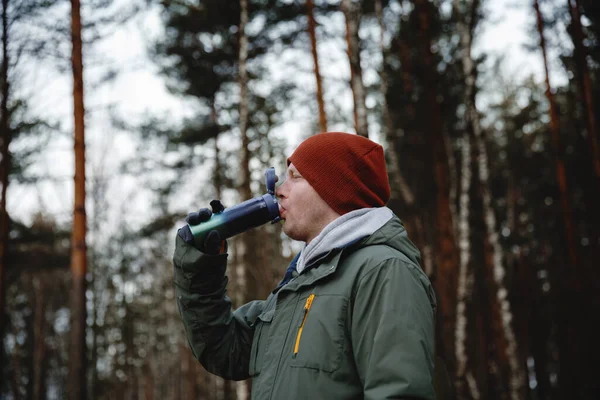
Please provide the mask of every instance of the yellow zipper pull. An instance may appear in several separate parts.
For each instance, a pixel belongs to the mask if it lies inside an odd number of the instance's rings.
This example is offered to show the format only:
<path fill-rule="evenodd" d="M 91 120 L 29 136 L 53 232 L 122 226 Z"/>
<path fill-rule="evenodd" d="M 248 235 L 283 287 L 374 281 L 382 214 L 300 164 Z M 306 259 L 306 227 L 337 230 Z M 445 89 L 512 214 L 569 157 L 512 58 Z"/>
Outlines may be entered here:
<path fill-rule="evenodd" d="M 315 296 L 316 295 L 312 294 L 307 298 L 304 308 L 304 309 L 307 313 L 309 309 L 310 311 L 311 306 Z"/>
<path fill-rule="evenodd" d="M 308 313 L 312 305 L 315 295 L 311 294 L 306 300 L 304 307 L 304 314 L 302 322 L 298 330 L 298 332 L 295 344 L 294 351 L 294 358 L 298 352 L 300 341 L 302 334 L 303 328 L 307 318 Z"/>

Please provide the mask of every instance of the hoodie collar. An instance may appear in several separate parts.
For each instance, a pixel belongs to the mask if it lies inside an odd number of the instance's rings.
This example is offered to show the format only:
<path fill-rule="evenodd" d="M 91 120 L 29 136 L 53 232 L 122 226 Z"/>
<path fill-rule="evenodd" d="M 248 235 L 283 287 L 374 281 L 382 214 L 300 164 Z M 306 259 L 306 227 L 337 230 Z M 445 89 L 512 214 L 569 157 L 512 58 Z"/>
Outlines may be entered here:
<path fill-rule="evenodd" d="M 339 217 L 326 226 L 310 243 L 303 248 L 296 261 L 295 268 L 298 273 L 302 273 L 305 268 L 325 254 L 336 248 L 342 248 L 358 241 L 363 238 L 371 235 L 389 221 L 393 216 L 392 211 L 386 207 L 378 208 L 365 208 L 349 212 Z"/>

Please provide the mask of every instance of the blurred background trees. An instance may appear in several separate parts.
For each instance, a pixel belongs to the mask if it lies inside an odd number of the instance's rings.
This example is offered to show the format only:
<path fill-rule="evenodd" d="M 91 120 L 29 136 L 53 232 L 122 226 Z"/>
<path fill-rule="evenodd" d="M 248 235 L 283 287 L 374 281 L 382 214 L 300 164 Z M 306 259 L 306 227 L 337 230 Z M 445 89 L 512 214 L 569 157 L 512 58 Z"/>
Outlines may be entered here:
<path fill-rule="evenodd" d="M 73 207 L 74 150 L 75 131 L 84 129 L 60 116 L 30 109 L 36 96 L 72 105 L 70 3 L 59 1 L 3 0 L 0 72 L 0 338 L 0 399 L 246 399 L 252 382 L 229 382 L 207 374 L 189 352 L 174 302 L 171 257 L 175 233 L 187 213 L 219 197 L 227 207 L 264 192 L 264 171 L 269 165 L 284 173 L 286 156 L 301 139 L 324 129 L 358 132 L 385 146 L 393 195 L 388 205 L 399 215 L 422 254 L 422 267 L 432 280 L 438 299 L 436 350 L 450 376 L 449 386 L 439 382 L 441 399 L 600 399 L 598 334 L 600 323 L 600 149 L 599 136 L 600 6 L 591 0 L 526 0 L 512 6 L 528 13 L 528 51 L 536 57 L 539 72 L 519 79 L 507 68 L 502 52 L 474 50 L 484 27 L 497 23 L 489 5 L 497 0 L 240 0 L 95 1 L 81 5 L 85 99 L 115 83 L 128 67 L 105 62 L 102 41 L 143 14 L 153 14 L 152 25 L 161 32 L 147 40 L 147 53 L 161 79 L 186 112 L 135 116 L 118 110 L 106 96 L 79 109 L 79 125 L 85 121 L 85 212 L 81 200 L 74 210 L 87 216 L 85 268 L 69 268 L 77 251 Z M 265 226 L 230 240 L 229 293 L 235 306 L 267 296 L 300 246 L 286 238 L 278 224 Z M 27 79 L 37 68 L 49 70 L 64 90 L 54 97 Z M 9 204 L 28 203 L 26 212 L 13 212 Z M 68 205 L 69 213 L 52 212 L 55 203 Z M 67 293 L 79 287 L 71 303 Z"/>

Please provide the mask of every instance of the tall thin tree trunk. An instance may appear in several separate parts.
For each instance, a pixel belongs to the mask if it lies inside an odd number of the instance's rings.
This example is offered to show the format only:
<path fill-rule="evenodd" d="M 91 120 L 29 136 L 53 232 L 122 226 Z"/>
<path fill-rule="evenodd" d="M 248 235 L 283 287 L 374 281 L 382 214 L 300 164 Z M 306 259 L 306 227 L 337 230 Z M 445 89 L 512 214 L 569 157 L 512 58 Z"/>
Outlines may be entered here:
<path fill-rule="evenodd" d="M 195 400 L 198 398 L 198 389 L 197 380 L 198 374 L 196 366 L 197 365 L 197 361 L 191 352 L 190 352 L 188 347 L 184 345 L 182 348 L 182 358 L 186 361 L 187 371 L 186 382 L 187 380 L 186 399 Z"/>
<path fill-rule="evenodd" d="M 143 368 L 143 375 L 144 377 L 143 384 L 144 400 L 154 400 L 154 380 L 153 375 L 152 361 L 148 358 Z"/>
<path fill-rule="evenodd" d="M 342 0 L 340 6 L 345 16 L 346 26 L 347 56 L 348 55 L 350 67 L 350 82 L 353 95 L 354 105 L 354 121 L 357 134 L 367 137 L 369 136 L 368 127 L 366 101 L 366 92 L 363 81 L 360 54 L 360 44 L 359 31 L 361 15 L 361 1 L 349 0 Z"/>
<path fill-rule="evenodd" d="M 221 199 L 222 195 L 221 189 L 222 187 L 222 174 L 221 169 L 222 167 L 220 159 L 219 138 L 219 134 L 214 139 L 214 150 L 215 164 L 213 175 L 213 182 L 215 193 L 215 199 Z M 210 102 L 211 106 L 211 120 L 213 124 L 218 125 L 218 119 L 215 101 L 213 97 Z"/>
<path fill-rule="evenodd" d="M 394 189 L 399 191 L 407 205 L 413 204 L 413 207 L 408 207 L 403 216 L 407 214 L 407 231 L 415 241 L 421 251 L 424 270 L 428 276 L 432 277 L 434 272 L 433 263 L 433 249 L 432 242 L 429 238 L 428 231 L 426 227 L 431 225 L 424 221 L 424 215 L 423 208 L 416 205 L 415 196 L 409 185 L 405 181 L 399 167 L 399 159 L 394 162 L 392 156 L 389 163 L 393 166 L 390 170 L 390 182 Z M 408 47 L 406 41 L 401 40 L 399 44 L 399 55 L 402 67 L 402 82 L 405 98 L 411 98 L 414 89 L 413 82 L 413 70 Z M 412 124 L 416 115 L 415 107 L 412 100 L 405 105 L 405 113 L 410 124 Z M 389 146 L 396 156 L 396 141 L 399 139 L 394 130 L 388 130 L 392 135 L 394 143 Z M 397 169 L 398 173 L 398 179 L 394 178 L 394 164 L 398 165 Z M 380 26 L 382 26 L 383 20 L 383 15 L 381 10 L 381 19 Z M 393 128 L 390 115 L 390 128 Z"/>
<path fill-rule="evenodd" d="M 388 145 L 387 155 L 389 160 L 388 165 L 388 169 L 393 197 L 401 197 L 408 208 L 413 207 L 415 202 L 415 198 L 413 192 L 401 173 L 400 166 L 396 149 L 396 141 L 397 139 L 389 109 L 387 98 L 388 92 L 388 77 L 385 68 L 387 61 L 387 51 L 385 47 L 384 40 L 385 27 L 383 19 L 383 9 L 381 0 L 375 0 L 375 8 L 380 30 L 379 41 L 380 50 L 382 57 L 382 63 L 380 71 L 380 75 L 381 83 L 380 88 L 383 98 L 383 123 L 382 127 L 383 135 Z"/>
<path fill-rule="evenodd" d="M 450 138 L 448 134 L 444 134 L 444 143 L 448 157 L 449 176 L 450 184 L 449 190 L 450 206 L 450 210 L 452 217 L 454 230 L 456 235 L 459 236 L 459 229 L 458 225 L 459 217 L 459 212 L 457 206 L 458 192 L 459 180 L 457 170 L 457 162 L 454 153 L 452 138 Z"/>
<path fill-rule="evenodd" d="M 524 393 L 524 376 L 517 353 L 517 343 L 511 323 L 513 317 L 504 282 L 505 270 L 502 257 L 502 249 L 498 239 L 496 219 L 492 205 L 489 184 L 488 159 L 478 111 L 475 102 L 475 86 L 476 74 L 474 62 L 471 56 L 473 31 L 479 4 L 479 0 L 470 0 L 468 12 L 460 12 L 460 4 L 459 0 L 454 0 L 454 6 L 457 17 L 457 30 L 459 34 L 462 50 L 462 62 L 466 85 L 465 92 L 466 122 L 471 127 L 475 137 L 475 143 L 478 149 L 479 175 L 479 180 L 481 187 L 484 218 L 489 248 L 493 253 L 485 257 L 492 260 L 493 276 L 497 286 L 496 299 L 491 301 L 499 303 L 501 312 L 500 316 L 501 320 L 502 332 L 507 343 L 506 348 L 510 371 L 509 381 L 511 398 L 516 400 L 521 398 Z M 464 17 L 468 15 L 469 21 Z M 499 351 L 502 347 L 497 346 Z"/>
<path fill-rule="evenodd" d="M 462 150 L 461 166 L 460 205 L 458 228 L 460 257 L 457 292 L 456 317 L 455 352 L 457 365 L 456 380 L 456 389 L 459 397 L 464 396 L 465 379 L 467 372 L 467 364 L 468 358 L 466 345 L 467 333 L 467 313 L 466 311 L 467 301 L 470 296 L 469 290 L 471 287 L 468 283 L 467 278 L 471 248 L 469 219 L 470 203 L 470 190 L 472 182 L 471 163 L 472 158 L 471 151 L 470 135 L 466 132 L 464 136 L 461 148 Z M 478 391 L 476 386 L 470 389 L 474 398 L 478 398 Z"/>
<path fill-rule="evenodd" d="M 321 132 L 327 132 L 327 119 L 325 107 L 322 82 L 322 78 L 320 73 L 318 51 L 317 51 L 316 28 L 316 24 L 314 14 L 314 4 L 313 0 L 306 0 L 307 13 L 308 19 L 308 31 L 311 44 L 312 55 L 314 64 L 314 71 L 316 82 L 316 93 L 319 111 L 319 125 Z"/>
<path fill-rule="evenodd" d="M 419 23 L 418 35 L 420 44 L 420 55 L 423 62 L 423 68 L 426 100 L 430 111 L 429 117 L 433 168 L 433 174 L 437 189 L 436 200 L 436 216 L 437 231 L 436 246 L 436 262 L 435 285 L 439 301 L 438 324 L 441 334 L 441 341 L 437 342 L 443 346 L 440 352 L 449 366 L 451 377 L 456 371 L 456 365 L 454 345 L 456 311 L 458 267 L 458 251 L 453 226 L 449 192 L 448 158 L 445 147 L 443 125 L 436 84 L 436 70 L 431 49 L 431 21 L 430 13 L 434 10 L 433 5 L 426 0 L 413 0 L 418 17 Z"/>
<path fill-rule="evenodd" d="M 502 331 L 506 345 L 505 351 L 508 359 L 510 374 L 509 379 L 510 397 L 515 400 L 521 399 L 525 393 L 525 374 L 518 355 L 518 345 L 512 324 L 513 315 L 507 289 L 504 282 L 506 270 L 503 264 L 503 251 L 499 238 L 495 214 L 492 204 L 489 183 L 489 173 L 487 153 L 480 126 L 474 129 L 477 145 L 479 149 L 479 178 L 482 186 L 483 206 L 487 238 L 490 247 L 493 269 L 493 276 L 496 286 L 495 300 L 499 305 Z M 498 351 L 502 348 L 497 346 Z"/>
<path fill-rule="evenodd" d="M 568 6 L 571 18 L 573 31 L 572 38 L 575 51 L 575 59 L 577 67 L 579 85 L 582 97 L 585 105 L 587 121 L 588 139 L 592 155 L 592 163 L 594 174 L 596 178 L 596 191 L 600 189 L 600 153 L 599 142 L 592 90 L 593 92 L 590 74 L 586 58 L 586 50 L 584 44 L 584 36 L 581 23 L 581 17 L 579 0 L 568 0 Z"/>
<path fill-rule="evenodd" d="M 234 400 L 236 399 L 235 388 L 235 381 L 224 380 L 223 383 L 223 400 Z"/>
<path fill-rule="evenodd" d="M 68 397 L 72 400 L 80 400 L 86 398 L 86 302 L 86 283 L 87 259 L 86 235 L 85 186 L 85 146 L 84 123 L 84 99 L 81 24 L 79 0 L 71 0 L 72 66 L 73 77 L 74 135 L 75 171 L 74 178 L 74 206 L 71 257 L 71 272 L 73 281 L 71 303 L 71 332 L 69 382 L 70 388 Z"/>
<path fill-rule="evenodd" d="M 540 10 L 538 0 L 534 0 L 534 7 L 536 14 L 538 32 L 540 36 L 540 45 L 543 57 L 545 76 L 546 89 L 545 93 L 550 107 L 550 126 L 553 148 L 556 156 L 555 161 L 557 178 L 560 194 L 564 227 L 568 250 L 569 258 L 573 269 L 578 270 L 578 265 L 577 249 L 575 241 L 574 229 L 570 204 L 568 197 L 568 191 L 565 164 L 563 152 L 563 148 L 560 142 L 560 124 L 557 106 L 552 90 L 547 59 L 546 44 L 544 34 L 544 22 Z"/>
<path fill-rule="evenodd" d="M 247 61 L 248 55 L 248 39 L 245 30 L 248 23 L 248 0 L 240 0 L 239 53 L 239 76 L 240 96 L 239 115 L 240 117 L 239 124 L 242 148 L 241 149 L 242 154 L 240 167 L 242 180 L 239 190 L 240 198 L 241 202 L 252 198 L 251 185 L 250 159 L 249 138 L 247 133 L 249 112 Z M 240 281 L 243 281 L 244 285 L 239 285 L 238 288 L 243 287 L 245 290 L 244 300 L 254 299 L 256 294 L 256 285 L 252 278 L 249 268 L 249 257 L 253 247 L 253 232 L 251 231 L 240 235 L 243 252 L 238 264 Z M 247 397 L 250 397 L 251 389 L 251 380 L 246 380 L 246 389 Z"/>
<path fill-rule="evenodd" d="M 46 389 L 45 385 L 46 369 L 47 362 L 46 357 L 47 348 L 45 342 L 46 335 L 45 332 L 46 325 L 45 320 L 45 286 L 44 279 L 40 279 L 39 275 L 33 278 L 33 284 L 35 296 L 34 307 L 34 336 L 33 340 L 34 346 L 33 359 L 33 395 L 32 400 L 42 400 L 46 398 Z"/>
<path fill-rule="evenodd" d="M 579 0 L 568 0 L 568 7 L 570 12 L 572 29 L 571 35 L 574 46 L 574 50 L 576 69 L 576 75 L 579 89 L 586 113 L 587 131 L 587 138 L 590 150 L 593 175 L 593 179 L 585 194 L 588 211 L 588 224 L 590 231 L 591 240 L 594 250 L 591 256 L 596 258 L 600 257 L 600 212 L 597 208 L 597 204 L 600 204 L 600 153 L 598 131 L 593 95 L 593 90 L 590 73 L 587 61 L 587 49 L 584 43 L 584 35 L 581 22 L 581 16 Z M 590 277 L 591 281 L 597 282 L 597 274 L 596 277 Z"/>
<path fill-rule="evenodd" d="M 241 8 L 239 34 L 239 78 L 240 94 L 239 117 L 239 126 L 241 138 L 241 150 L 242 154 L 240 167 L 242 176 L 242 180 L 239 192 L 242 201 L 252 198 L 250 183 L 251 177 L 249 164 L 250 160 L 249 139 L 247 133 L 249 108 L 248 101 L 248 78 L 247 69 L 248 47 L 248 39 L 245 32 L 246 26 L 248 22 L 248 0 L 240 0 Z"/>
<path fill-rule="evenodd" d="M 215 164 L 213 179 L 213 184 L 215 192 L 215 199 L 222 199 L 223 176 L 221 169 L 224 167 L 222 166 L 219 145 L 219 134 L 214 138 Z M 197 368 L 196 361 L 190 352 L 190 374 L 189 378 L 190 384 L 197 382 L 198 374 L 201 378 L 201 382 L 205 382 L 204 376 L 209 373 L 203 369 Z M 231 391 L 231 381 L 223 381 L 223 400 L 232 400 Z M 211 101 L 211 120 L 216 126 L 218 123 L 218 118 L 216 106 L 214 98 Z M 234 278 L 229 281 L 228 290 L 232 293 L 237 293 L 239 289 L 238 281 Z M 189 398 L 194 400 L 198 398 L 198 387 L 195 383 L 193 393 L 189 392 Z M 244 301 L 233 298 L 234 306 Z M 200 398 L 204 399 L 210 399 L 211 394 L 204 393 L 205 395 Z M 237 266 L 236 262 L 231 263 Z M 209 376 L 208 379 L 215 379 Z"/>
<path fill-rule="evenodd" d="M 1 92 L 0 109 L 0 138 L 1 142 L 0 157 L 0 177 L 2 188 L 0 200 L 0 343 L 3 342 L 5 326 L 6 272 L 6 264 L 8 247 L 9 231 L 9 216 L 6 208 L 7 202 L 7 188 L 9 183 L 10 159 L 9 147 L 12 137 L 10 126 L 8 111 L 9 84 L 8 79 L 9 54 L 8 53 L 8 0 L 2 0 L 2 12 L 1 16 L 2 22 L 2 63 L 0 67 L 0 88 Z M 0 346 L 0 365 L 6 365 L 5 361 L 4 346 Z M 3 380 L 0 378 L 0 394 L 3 389 Z"/>
<path fill-rule="evenodd" d="M 541 13 L 538 0 L 534 0 L 533 4 L 536 15 L 537 27 L 539 35 L 545 73 L 546 95 L 550 108 L 550 128 L 552 145 L 555 156 L 555 164 L 562 212 L 568 259 L 570 266 L 556 271 L 556 281 L 560 280 L 561 284 L 557 289 L 560 293 L 558 332 L 559 357 L 560 361 L 559 394 L 566 398 L 575 394 L 578 387 L 577 383 L 575 355 L 578 351 L 578 344 L 573 334 L 572 313 L 578 309 L 573 306 L 576 302 L 575 296 L 579 296 L 578 261 L 571 210 L 569 201 L 563 149 L 560 142 L 560 124 L 557 106 L 550 83 L 549 71 L 547 59 L 546 44 L 544 34 L 544 22 Z"/>

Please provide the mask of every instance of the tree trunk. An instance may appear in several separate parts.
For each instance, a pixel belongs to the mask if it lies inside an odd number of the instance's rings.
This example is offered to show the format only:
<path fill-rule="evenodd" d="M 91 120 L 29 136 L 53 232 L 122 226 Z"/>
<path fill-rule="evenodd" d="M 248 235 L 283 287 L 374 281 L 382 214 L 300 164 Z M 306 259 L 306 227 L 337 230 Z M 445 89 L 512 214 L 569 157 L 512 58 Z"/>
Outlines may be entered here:
<path fill-rule="evenodd" d="M 577 68 L 579 86 L 586 110 L 588 139 L 592 155 L 592 163 L 594 174 L 596 178 L 596 190 L 600 190 L 600 153 L 596 120 L 592 91 L 593 92 L 590 74 L 586 58 L 586 50 L 584 44 L 584 36 L 581 23 L 581 17 L 579 0 L 568 0 L 568 6 L 571 18 L 572 26 L 572 38 L 574 46 L 575 60 Z"/>
<path fill-rule="evenodd" d="M 222 183 L 222 176 L 220 156 L 219 142 L 219 135 L 217 134 L 214 139 L 214 149 L 215 153 L 214 155 L 215 159 L 213 175 L 213 182 L 215 193 L 215 199 L 221 199 L 222 195 L 221 189 L 223 184 Z M 214 98 L 212 98 L 210 103 L 211 107 L 211 120 L 214 125 L 218 125 L 218 120 L 216 107 Z"/>
<path fill-rule="evenodd" d="M 560 142 L 560 124 L 558 111 L 550 83 L 549 72 L 547 60 L 546 44 L 544 34 L 544 23 L 541 13 L 538 0 L 534 0 L 533 6 L 536 14 L 537 26 L 544 65 L 546 89 L 545 93 L 550 107 L 550 128 L 553 150 L 555 154 L 555 164 L 563 218 L 564 230 L 570 267 L 555 271 L 555 282 L 560 282 L 557 291 L 561 292 L 559 296 L 559 305 L 558 340 L 560 360 L 559 393 L 564 397 L 569 397 L 577 393 L 578 386 L 576 374 L 577 368 L 574 359 L 578 346 L 574 337 L 571 319 L 576 309 L 572 305 L 577 303 L 573 296 L 578 296 L 579 288 L 579 281 L 578 260 L 570 205 L 567 186 L 563 148 Z"/>
<path fill-rule="evenodd" d="M 245 31 L 248 20 L 248 0 L 240 0 L 239 53 L 239 76 L 240 96 L 239 115 L 240 117 L 239 124 L 242 148 L 241 149 L 242 154 L 240 167 L 242 180 L 239 190 L 240 200 L 244 201 L 252 198 L 251 185 L 250 159 L 249 138 L 247 133 L 248 123 L 249 108 L 248 99 L 248 77 L 247 73 L 248 43 L 248 39 Z M 249 260 L 252 249 L 254 249 L 253 237 L 254 232 L 251 231 L 243 233 L 240 237 L 241 243 L 243 250 L 242 256 L 239 261 L 238 288 L 244 287 L 245 291 L 244 302 L 256 298 L 256 283 L 252 276 L 250 269 L 252 266 Z M 250 397 L 251 389 L 251 380 L 246 380 L 247 397 Z"/>
<path fill-rule="evenodd" d="M 36 275 L 33 279 L 33 284 L 35 296 L 34 327 L 33 326 L 34 334 L 33 341 L 34 345 L 33 358 L 33 395 L 32 400 L 42 400 L 46 398 L 46 388 L 45 384 L 47 360 L 46 357 L 46 348 L 45 341 L 46 335 L 45 330 L 46 326 L 45 319 L 45 288 L 44 279 Z"/>
<path fill-rule="evenodd" d="M 70 400 L 80 400 L 86 398 L 86 298 L 85 294 L 86 290 L 87 251 L 86 246 L 85 175 L 85 155 L 83 75 L 81 25 L 79 0 L 71 0 L 72 68 L 74 85 L 73 90 L 74 112 L 74 143 L 75 163 L 74 186 L 74 206 L 71 257 L 71 271 L 73 281 L 71 303 L 71 342 L 70 346 L 69 395 Z"/>
<path fill-rule="evenodd" d="M 589 145 L 593 175 L 593 179 L 586 193 L 588 209 L 591 242 L 595 249 L 592 257 L 596 258 L 600 257 L 600 212 L 597 208 L 597 204 L 600 204 L 600 156 L 599 141 L 593 96 L 593 89 L 588 65 L 586 57 L 587 50 L 584 44 L 584 35 L 581 23 L 581 17 L 579 0 L 568 0 L 568 6 L 570 13 L 572 26 L 571 35 L 574 46 L 574 50 L 577 79 L 581 98 L 586 112 L 587 132 L 587 137 Z M 590 277 L 590 280 L 596 281 L 597 277 Z"/>
<path fill-rule="evenodd" d="M 152 361 L 147 360 L 147 361 L 143 369 L 144 373 L 143 372 L 144 378 L 143 382 L 144 396 L 144 400 L 154 400 L 154 386 L 153 369 L 151 365 Z"/>
<path fill-rule="evenodd" d="M 479 151 L 479 177 L 482 189 L 484 219 L 486 229 L 487 253 L 486 260 L 491 261 L 496 292 L 492 296 L 491 302 L 500 314 L 492 313 L 495 318 L 501 318 L 497 322 L 501 329 L 498 333 L 503 334 L 504 338 L 498 337 L 496 341 L 506 346 L 496 345 L 496 351 L 500 352 L 504 350 L 508 359 L 510 398 L 517 400 L 523 398 L 525 391 L 525 375 L 518 354 L 518 345 L 512 324 L 513 315 L 507 289 L 504 282 L 506 270 L 503 264 L 503 251 L 499 239 L 495 214 L 492 204 L 490 190 L 487 152 L 480 127 L 474 129 L 476 141 Z M 500 359 L 504 359 L 504 354 L 500 354 Z"/>
<path fill-rule="evenodd" d="M 423 267 L 424 270 L 429 277 L 433 277 L 434 272 L 433 249 L 432 240 L 430 240 L 431 232 L 429 221 L 423 221 L 427 219 L 424 207 L 417 205 L 415 200 L 416 196 L 406 181 L 401 173 L 399 161 L 397 158 L 397 151 L 399 138 L 395 131 L 391 122 L 391 114 L 389 114 L 390 119 L 388 131 L 392 133 L 389 145 L 391 152 L 389 162 L 391 167 L 389 171 L 390 179 L 390 184 L 392 187 L 394 198 L 402 198 L 404 201 L 402 217 L 406 222 L 406 229 L 412 239 L 421 251 Z M 402 67 L 401 73 L 404 96 L 409 99 L 411 98 L 414 90 L 413 81 L 413 70 L 407 43 L 403 39 L 399 43 L 399 55 Z M 413 122 L 416 115 L 415 107 L 412 101 L 406 103 L 404 111 L 409 124 Z M 383 16 L 381 9 L 380 18 L 380 26 L 383 26 Z"/>
<path fill-rule="evenodd" d="M 436 260 L 435 285 L 438 298 L 439 311 L 437 317 L 437 323 L 441 337 L 437 344 L 444 347 L 438 352 L 448 365 L 451 377 L 455 375 L 456 369 L 455 352 L 453 348 L 455 331 L 457 287 L 458 252 L 454 232 L 450 205 L 449 188 L 448 159 L 444 142 L 444 136 L 440 106 L 437 100 L 438 96 L 436 84 L 436 70 L 431 49 L 430 14 L 433 10 L 433 5 L 426 0 L 413 0 L 419 21 L 419 29 L 418 34 L 420 45 L 420 54 L 423 64 L 425 94 L 430 112 L 429 127 L 431 138 L 431 143 L 433 166 L 433 174 L 436 186 L 436 216 L 437 233 L 435 255 Z"/>
<path fill-rule="evenodd" d="M 471 292 L 472 286 L 468 284 L 467 278 L 470 261 L 471 244 L 470 237 L 469 212 L 470 210 L 470 193 L 472 181 L 471 164 L 472 160 L 470 138 L 468 132 L 465 132 L 462 145 L 461 184 L 460 201 L 459 221 L 457 225 L 459 238 L 458 243 L 460 253 L 459 262 L 460 260 L 459 268 L 457 292 L 456 317 L 455 352 L 457 365 L 456 380 L 456 390 L 459 397 L 465 396 L 465 379 L 467 371 L 467 363 L 468 359 L 466 343 L 467 335 L 467 301 L 471 296 Z M 478 392 L 476 387 L 473 391 Z"/>
<path fill-rule="evenodd" d="M 12 137 L 10 126 L 8 111 L 9 84 L 8 79 L 8 68 L 9 64 L 8 45 L 8 0 L 2 0 L 2 63 L 0 67 L 0 88 L 1 92 L 0 109 L 0 138 L 1 142 L 0 155 L 0 177 L 2 188 L 0 200 L 0 343 L 3 343 L 5 326 L 6 278 L 6 267 L 9 233 L 9 227 L 10 219 L 6 208 L 7 200 L 7 189 L 9 182 L 10 162 L 10 156 L 9 147 Z M 5 365 L 6 357 L 4 350 L 4 346 L 0 346 L 0 365 Z M 0 394 L 4 388 L 3 382 L 0 378 Z"/>
<path fill-rule="evenodd" d="M 545 93 L 549 103 L 550 109 L 550 128 L 553 148 L 556 156 L 555 161 L 556 167 L 557 181 L 560 193 L 564 227 L 570 261 L 573 269 L 577 271 L 578 267 L 577 247 L 576 247 L 571 209 L 568 197 L 568 192 L 563 149 L 560 142 L 560 124 L 558 110 L 550 82 L 545 39 L 543 31 L 544 29 L 544 22 L 540 10 L 538 0 L 534 0 L 534 7 L 536 14 L 538 32 L 540 36 L 540 45 L 543 57 L 545 76 L 546 89 Z"/>
<path fill-rule="evenodd" d="M 319 113 L 319 127 L 322 133 L 327 131 L 327 118 L 325 108 L 321 74 L 320 73 L 318 53 L 317 49 L 316 30 L 316 24 L 314 14 L 314 4 L 313 0 L 306 0 L 307 13 L 308 19 L 308 31 L 311 44 L 312 55 L 314 64 L 314 70 L 316 82 L 316 91 Z"/>
<path fill-rule="evenodd" d="M 506 346 L 496 346 L 496 351 L 506 350 L 509 366 L 510 375 L 509 379 L 510 395 L 512 399 L 520 399 L 524 394 L 524 373 L 519 362 L 517 344 L 511 322 L 513 318 L 504 282 L 505 270 L 502 257 L 502 249 L 498 239 L 496 219 L 491 202 L 487 153 L 479 116 L 475 101 L 476 87 L 476 75 L 475 66 L 471 55 L 473 30 L 475 26 L 479 3 L 478 0 L 471 0 L 468 12 L 460 12 L 460 4 L 459 0 L 454 0 L 454 6 L 457 17 L 457 30 L 459 34 L 462 50 L 462 63 L 466 86 L 465 93 L 466 122 L 472 129 L 478 151 L 478 158 L 479 182 L 481 186 L 484 219 L 487 237 L 486 255 L 485 259 L 492 262 L 489 267 L 493 268 L 493 276 L 496 286 L 496 295 L 491 299 L 491 303 L 497 305 L 493 308 L 501 310 L 499 316 L 501 329 L 500 333 L 505 337 L 499 342 L 503 345 L 506 340 Z M 463 17 L 469 14 L 469 20 Z"/>
<path fill-rule="evenodd" d="M 223 400 L 234 400 L 236 399 L 235 386 L 235 381 L 224 380 L 223 385 L 224 383 L 223 392 Z"/>
<path fill-rule="evenodd" d="M 387 51 L 385 47 L 384 40 L 385 25 L 383 19 L 383 9 L 381 0 L 375 0 L 375 8 L 380 30 L 379 44 L 382 57 L 382 63 L 380 71 L 380 75 L 381 83 L 380 88 L 383 98 L 383 116 L 382 133 L 388 145 L 387 155 L 388 157 L 388 172 L 393 197 L 397 198 L 401 197 L 407 208 L 413 207 L 415 202 L 415 197 L 410 187 L 401 172 L 395 144 L 397 140 L 391 116 L 387 99 L 388 91 L 388 77 L 385 68 L 387 61 Z"/>
<path fill-rule="evenodd" d="M 187 375 L 185 378 L 187 382 L 187 388 L 185 392 L 185 398 L 191 400 L 196 400 L 198 397 L 198 393 L 197 380 L 198 374 L 196 366 L 197 361 L 186 345 L 182 345 L 182 357 L 186 363 L 186 369 Z"/>
<path fill-rule="evenodd" d="M 248 120 L 248 77 L 247 73 L 248 41 L 245 31 L 248 20 L 248 0 L 240 0 L 241 7 L 240 24 L 239 30 L 240 34 L 239 39 L 239 78 L 240 94 L 239 117 L 239 126 L 241 138 L 241 150 L 242 154 L 240 167 L 242 179 L 239 192 L 241 201 L 249 200 L 252 196 L 250 184 L 251 179 L 250 168 L 249 164 L 250 160 L 249 139 L 247 134 Z"/>
<path fill-rule="evenodd" d="M 366 103 L 366 93 L 363 81 L 360 54 L 360 44 L 359 31 L 361 15 L 361 1 L 349 0 L 342 0 L 340 5 L 345 17 L 346 25 L 347 54 L 349 59 L 350 71 L 350 82 L 353 95 L 354 105 L 354 123 L 357 134 L 367 137 L 369 136 L 368 127 Z"/>

